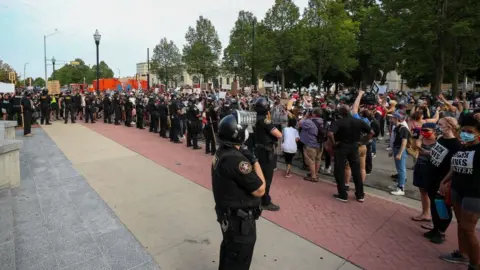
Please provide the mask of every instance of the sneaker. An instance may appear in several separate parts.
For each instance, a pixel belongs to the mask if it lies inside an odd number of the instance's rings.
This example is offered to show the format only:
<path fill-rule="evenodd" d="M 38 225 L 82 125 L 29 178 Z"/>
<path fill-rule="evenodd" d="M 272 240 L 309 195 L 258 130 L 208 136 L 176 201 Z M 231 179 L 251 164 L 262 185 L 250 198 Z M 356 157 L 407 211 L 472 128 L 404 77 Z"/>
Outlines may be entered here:
<path fill-rule="evenodd" d="M 388 147 L 387 146 L 386 151 L 392 151 L 392 148 L 390 147 Z"/>
<path fill-rule="evenodd" d="M 437 231 L 432 229 L 432 230 L 429 231 L 424 233 L 423 236 L 428 239 L 430 240 L 431 239 L 435 237 L 438 233 Z"/>
<path fill-rule="evenodd" d="M 441 254 L 440 259 L 451 263 L 464 264 L 469 264 L 469 259 L 465 257 L 461 254 L 459 250 L 456 250 L 451 253 L 442 255 Z"/>
<path fill-rule="evenodd" d="M 333 174 L 332 173 L 331 168 L 327 168 L 329 169 L 324 170 L 324 174 L 329 175 Z"/>
<path fill-rule="evenodd" d="M 264 210 L 271 211 L 279 211 L 280 209 L 280 207 L 279 206 L 272 203 L 271 203 L 267 205 L 263 205 L 260 207 Z"/>
<path fill-rule="evenodd" d="M 348 199 L 340 196 L 339 194 L 334 194 L 333 197 L 339 201 L 344 202 L 342 203 L 347 203 L 348 201 Z"/>
<path fill-rule="evenodd" d="M 373 154 L 372 152 L 372 159 L 375 159 L 376 158 L 376 154 Z"/>
<path fill-rule="evenodd" d="M 445 234 L 441 233 L 438 233 L 434 235 L 430 240 L 432 243 L 437 244 L 442 244 L 445 240 Z"/>
<path fill-rule="evenodd" d="M 364 196 L 360 196 L 362 197 L 358 197 L 356 198 L 358 202 L 359 202 L 363 203 L 365 200 Z"/>
<path fill-rule="evenodd" d="M 387 187 L 389 188 L 388 189 L 392 191 L 394 191 L 399 187 L 396 185 L 391 185 Z"/>
<path fill-rule="evenodd" d="M 389 193 L 392 195 L 399 196 L 404 196 L 405 194 L 404 190 L 400 189 L 402 188 L 397 187 L 397 189 Z"/>

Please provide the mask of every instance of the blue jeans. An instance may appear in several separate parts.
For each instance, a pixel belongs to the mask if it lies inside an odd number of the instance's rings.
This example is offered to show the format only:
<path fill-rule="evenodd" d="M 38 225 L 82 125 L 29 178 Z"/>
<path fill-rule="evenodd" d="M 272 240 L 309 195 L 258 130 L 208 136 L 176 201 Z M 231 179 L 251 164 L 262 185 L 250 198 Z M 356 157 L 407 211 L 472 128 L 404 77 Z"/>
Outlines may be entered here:
<path fill-rule="evenodd" d="M 376 138 L 374 138 L 373 140 L 372 138 L 371 146 L 371 150 L 372 154 L 376 154 Z"/>
<path fill-rule="evenodd" d="M 403 152 L 400 160 L 397 160 L 396 157 L 400 150 L 399 148 L 393 148 L 393 155 L 395 162 L 396 169 L 398 174 L 397 181 L 398 187 L 402 189 L 403 190 L 407 179 L 406 178 L 406 170 L 407 152 L 405 149 Z"/>

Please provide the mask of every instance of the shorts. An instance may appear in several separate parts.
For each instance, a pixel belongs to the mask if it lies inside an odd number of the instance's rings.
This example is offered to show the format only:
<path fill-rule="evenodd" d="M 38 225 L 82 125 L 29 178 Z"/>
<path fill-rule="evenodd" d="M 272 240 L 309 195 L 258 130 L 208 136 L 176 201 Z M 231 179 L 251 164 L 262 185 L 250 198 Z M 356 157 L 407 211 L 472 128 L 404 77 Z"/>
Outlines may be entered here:
<path fill-rule="evenodd" d="M 323 151 L 322 147 L 318 148 L 312 148 L 305 145 L 303 149 L 305 162 L 307 166 L 313 166 L 317 164 L 320 164 L 321 162 L 322 151 Z"/>
<path fill-rule="evenodd" d="M 358 147 L 359 157 L 360 169 L 362 170 L 366 169 L 366 163 L 367 149 L 366 145 L 359 145 Z M 345 170 L 350 170 L 350 167 L 348 162 L 347 160 Z"/>
<path fill-rule="evenodd" d="M 291 165 L 292 165 L 293 159 L 295 155 L 295 153 L 291 153 L 283 152 L 283 153 L 285 160 L 286 164 Z"/>
<path fill-rule="evenodd" d="M 474 213 L 476 214 L 480 214 L 480 198 L 466 197 L 463 196 L 453 189 L 451 189 L 451 200 L 452 204 L 460 204 L 462 209 L 468 212 Z"/>
<path fill-rule="evenodd" d="M 416 162 L 413 173 L 413 185 L 419 188 L 425 189 L 426 190 L 430 176 L 429 175 L 429 171 L 427 165 L 429 164 L 424 164 Z"/>

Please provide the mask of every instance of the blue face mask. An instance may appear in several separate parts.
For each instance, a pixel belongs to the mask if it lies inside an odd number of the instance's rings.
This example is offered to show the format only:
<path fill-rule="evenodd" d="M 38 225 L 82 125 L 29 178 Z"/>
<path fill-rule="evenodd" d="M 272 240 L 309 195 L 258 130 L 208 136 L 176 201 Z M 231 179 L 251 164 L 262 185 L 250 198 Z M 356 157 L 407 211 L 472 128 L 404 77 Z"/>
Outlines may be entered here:
<path fill-rule="evenodd" d="M 475 141 L 476 138 L 474 134 L 469 133 L 465 132 L 461 132 L 460 134 L 460 138 L 463 142 L 467 143 Z"/>

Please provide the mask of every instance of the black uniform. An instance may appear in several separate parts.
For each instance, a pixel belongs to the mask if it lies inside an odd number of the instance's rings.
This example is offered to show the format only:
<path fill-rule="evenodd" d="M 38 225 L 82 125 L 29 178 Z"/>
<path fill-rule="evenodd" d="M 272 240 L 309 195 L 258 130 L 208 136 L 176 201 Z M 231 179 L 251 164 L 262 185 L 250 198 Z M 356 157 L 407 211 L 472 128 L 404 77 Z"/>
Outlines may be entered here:
<path fill-rule="evenodd" d="M 12 118 L 15 114 L 17 117 L 17 122 L 18 126 L 22 126 L 23 125 L 22 121 L 21 108 L 21 103 L 22 97 L 18 94 L 16 94 L 15 97 L 11 98 L 10 101 L 12 107 L 11 108 L 11 116 Z"/>
<path fill-rule="evenodd" d="M 150 99 L 147 105 L 147 110 L 150 116 L 149 132 L 152 132 L 157 133 L 158 131 L 158 113 L 154 98 L 150 98 Z"/>
<path fill-rule="evenodd" d="M 131 98 L 126 97 L 125 106 L 125 117 L 126 115 L 125 122 L 125 126 L 130 127 L 131 127 L 132 117 L 133 104 L 130 99 Z"/>
<path fill-rule="evenodd" d="M 63 97 L 62 101 L 63 103 L 62 108 L 66 109 L 65 110 L 64 118 L 65 122 L 63 123 L 67 124 L 68 122 L 68 116 L 70 112 L 71 119 L 71 123 L 75 123 L 75 103 L 74 98 L 71 94 L 67 94 Z"/>
<path fill-rule="evenodd" d="M 20 103 L 23 108 L 24 134 L 25 135 L 27 135 L 31 133 L 32 115 L 34 109 L 32 106 L 32 102 L 30 98 L 25 96 L 21 99 L 21 103 Z"/>
<path fill-rule="evenodd" d="M 159 133 L 160 137 L 165 138 L 167 138 L 166 133 L 168 129 L 168 109 L 167 105 L 164 100 L 161 99 L 159 105 L 158 103 L 158 108 L 160 123 L 160 131 Z"/>
<path fill-rule="evenodd" d="M 94 109 L 95 111 L 94 104 L 94 98 L 90 95 L 88 95 L 85 99 L 86 108 L 85 109 L 85 122 L 88 123 L 90 119 L 91 124 L 92 123 L 95 123 L 93 115 Z"/>
<path fill-rule="evenodd" d="M 258 159 L 260 165 L 262 169 L 266 182 L 266 189 L 265 194 L 262 198 L 262 206 L 268 206 L 272 204 L 271 198 L 269 193 L 271 184 L 272 182 L 276 159 L 274 157 L 274 153 L 275 145 L 277 142 L 277 138 L 272 135 L 270 132 L 277 128 L 267 119 L 266 115 L 257 114 L 257 120 L 255 126 L 254 132 L 255 142 L 255 154 Z"/>
<path fill-rule="evenodd" d="M 75 109 L 74 109 L 76 112 L 75 118 L 76 116 L 76 115 L 80 114 L 80 120 L 83 120 L 83 113 L 82 102 L 82 98 L 80 94 L 78 93 L 77 93 L 74 98 Z"/>
<path fill-rule="evenodd" d="M 111 113 L 113 109 L 112 107 L 112 103 L 109 97 L 107 96 L 105 96 L 103 100 L 103 109 L 104 123 L 108 123 L 111 124 L 112 122 L 111 117 Z"/>
<path fill-rule="evenodd" d="M 48 92 L 44 91 L 40 97 L 40 101 L 41 119 L 41 124 L 43 125 L 44 123 L 48 125 L 50 124 L 50 108 L 51 98 L 49 94 L 48 96 Z"/>
<path fill-rule="evenodd" d="M 120 125 L 121 115 L 121 110 L 120 97 L 116 94 L 115 93 L 114 98 L 112 104 L 113 106 L 114 114 L 115 120 L 114 118 L 115 125 Z"/>
<path fill-rule="evenodd" d="M 218 150 L 214 158 L 212 168 L 212 188 L 216 206 L 215 209 L 217 216 L 217 220 L 221 226 L 223 237 L 220 249 L 220 255 L 219 270 L 249 270 L 253 254 L 254 247 L 256 240 L 256 221 L 259 217 L 261 213 L 260 208 L 261 199 L 254 197 L 251 193 L 259 189 L 262 185 L 262 181 L 254 171 L 251 163 L 247 157 L 243 155 L 240 151 L 233 147 L 221 146 Z"/>
<path fill-rule="evenodd" d="M 144 129 L 144 124 L 143 124 L 145 108 L 144 104 L 142 99 L 138 98 L 136 101 L 136 127 L 140 129 Z"/>
<path fill-rule="evenodd" d="M 201 113 L 197 106 L 194 105 L 196 104 L 190 104 L 188 108 L 187 115 L 187 147 L 193 146 L 194 149 L 200 149 L 202 148 L 198 146 L 198 135 L 201 129 L 201 123 L 200 116 L 201 118 Z"/>
<path fill-rule="evenodd" d="M 170 141 L 177 143 L 179 143 L 180 125 L 180 121 L 179 116 L 177 112 L 180 108 L 177 100 L 174 99 L 170 102 L 169 107 L 169 111 L 171 122 L 170 132 L 169 133 Z"/>
<path fill-rule="evenodd" d="M 204 129 L 204 133 L 206 144 L 206 148 L 205 152 L 214 155 L 216 151 L 215 138 L 215 133 L 217 132 L 218 126 L 217 118 L 217 113 L 215 110 L 215 106 L 211 103 L 206 110 L 206 114 L 207 124 Z"/>

